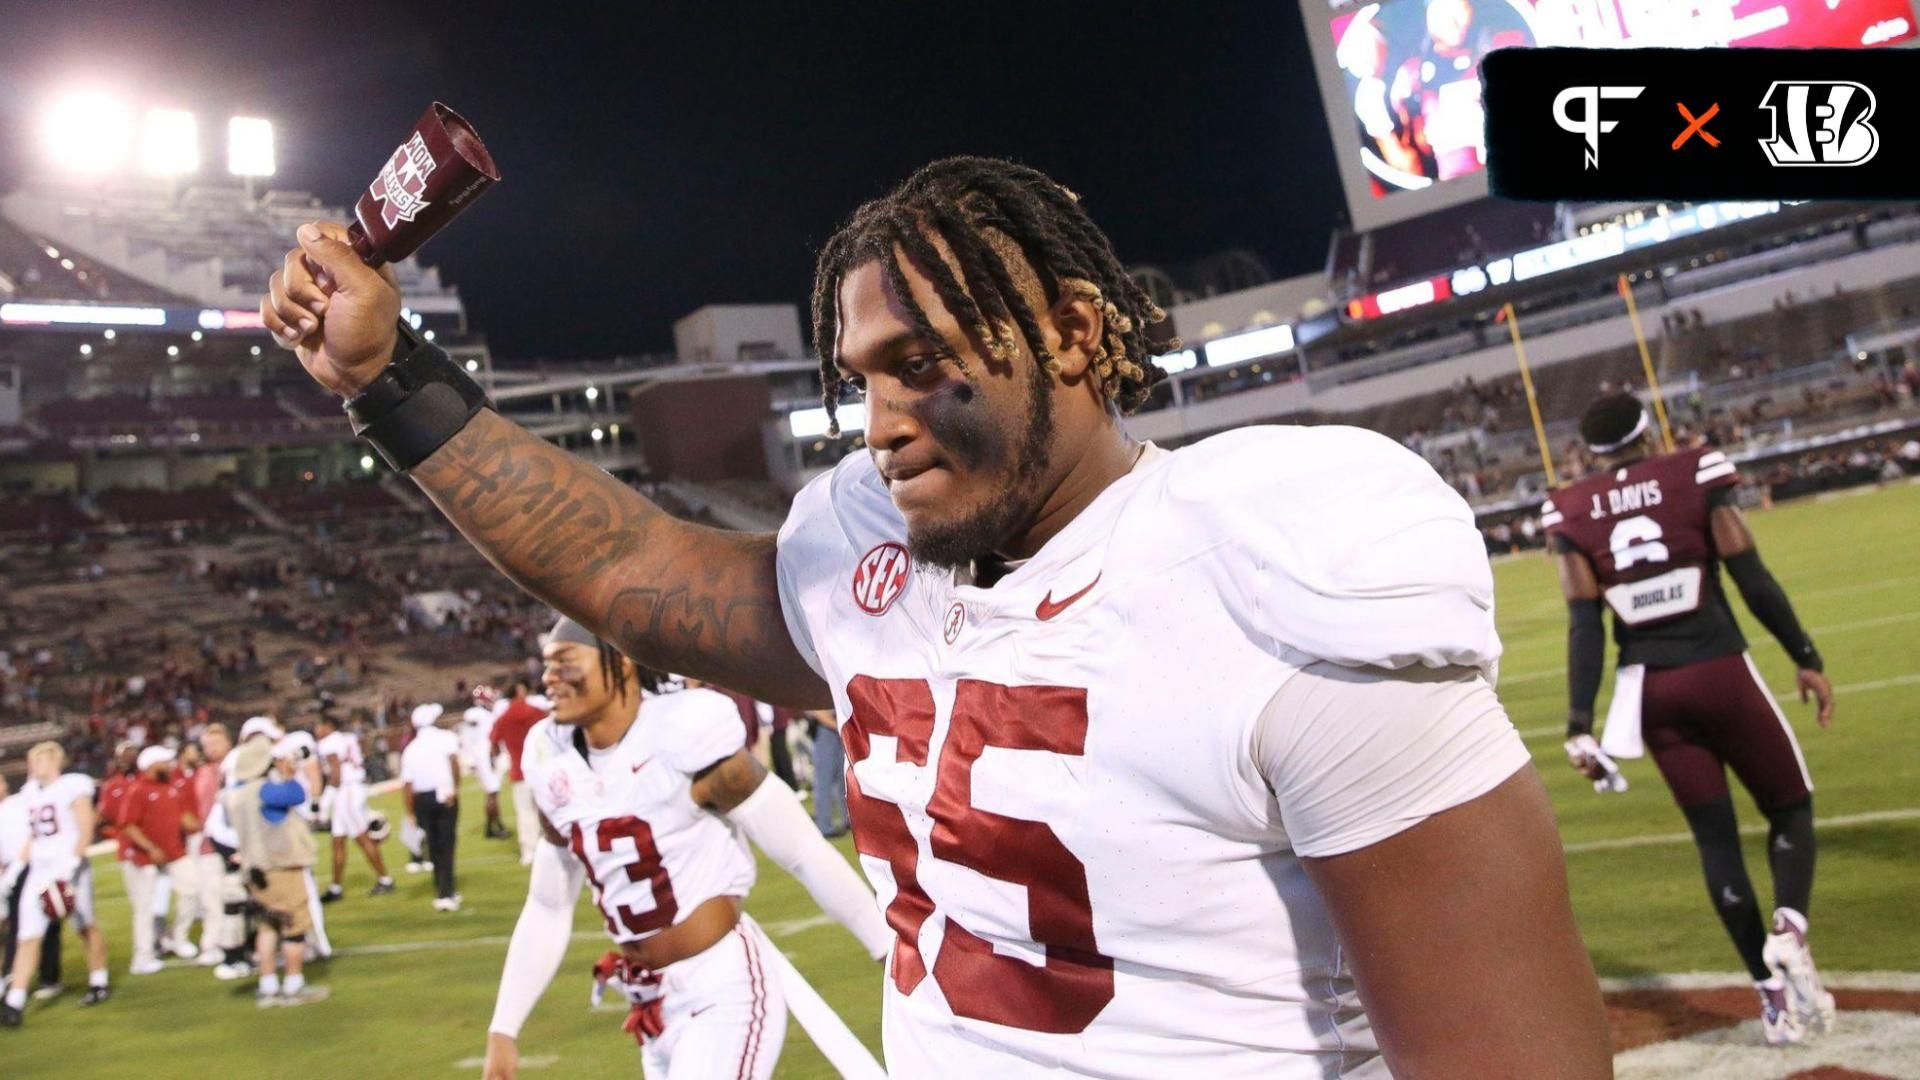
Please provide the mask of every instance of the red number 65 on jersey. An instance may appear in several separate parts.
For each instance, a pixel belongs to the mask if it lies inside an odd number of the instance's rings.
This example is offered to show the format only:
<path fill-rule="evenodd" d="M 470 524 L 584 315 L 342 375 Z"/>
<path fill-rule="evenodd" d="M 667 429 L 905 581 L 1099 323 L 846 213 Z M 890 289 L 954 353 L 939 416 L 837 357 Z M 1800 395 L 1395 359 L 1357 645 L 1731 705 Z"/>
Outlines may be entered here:
<path fill-rule="evenodd" d="M 1010 687 L 973 680 L 960 680 L 927 814 L 935 822 L 930 836 L 932 857 L 1026 888 L 1030 938 L 1046 953 L 1043 967 L 993 952 L 992 944 L 945 914 L 944 936 L 931 973 L 956 1015 L 1027 1030 L 1066 1034 L 1083 1031 L 1114 997 L 1113 960 L 1097 951 L 1085 868 L 1047 824 L 1004 816 L 971 806 L 973 765 L 987 746 L 1082 756 L 1089 722 L 1085 689 L 1040 686 Z M 898 762 L 926 766 L 936 712 L 929 684 L 923 680 L 857 677 L 847 687 L 852 709 L 843 728 L 848 760 L 848 802 L 858 851 L 889 863 L 898 890 L 885 915 L 897 934 L 892 977 L 900 992 L 910 994 L 929 973 L 919 948 L 919 933 L 935 906 L 918 881 L 919 850 L 898 804 L 864 793 L 852 768 L 871 754 L 870 736 L 895 737 Z"/>

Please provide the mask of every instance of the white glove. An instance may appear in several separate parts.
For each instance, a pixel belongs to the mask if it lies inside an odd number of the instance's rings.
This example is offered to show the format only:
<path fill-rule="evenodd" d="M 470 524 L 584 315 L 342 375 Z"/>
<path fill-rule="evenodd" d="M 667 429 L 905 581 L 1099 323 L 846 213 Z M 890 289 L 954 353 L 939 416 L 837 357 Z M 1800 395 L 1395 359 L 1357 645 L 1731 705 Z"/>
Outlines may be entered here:
<path fill-rule="evenodd" d="M 1603 751 L 1592 735 L 1582 734 L 1566 741 L 1564 745 L 1570 762 L 1575 769 L 1588 775 L 1592 767 L 1597 766 L 1603 771 L 1603 775 L 1593 779 L 1594 790 L 1599 793 L 1628 791 L 1629 784 L 1613 759 Z"/>

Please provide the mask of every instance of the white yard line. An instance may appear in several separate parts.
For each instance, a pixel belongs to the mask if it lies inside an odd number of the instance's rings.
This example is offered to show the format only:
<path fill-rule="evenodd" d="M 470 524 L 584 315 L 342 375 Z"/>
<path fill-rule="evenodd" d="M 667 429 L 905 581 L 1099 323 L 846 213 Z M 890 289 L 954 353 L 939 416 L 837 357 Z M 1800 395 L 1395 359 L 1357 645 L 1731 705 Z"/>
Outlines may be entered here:
<path fill-rule="evenodd" d="M 1564 845 L 1563 850 L 1569 854 L 1691 843 L 1693 839 L 1691 832 L 1672 832 L 1578 842 Z M 1920 808 L 1905 808 L 1817 818 L 1814 826 L 1818 829 L 1846 828 L 1881 823 L 1920 820 Z M 1740 829 L 1742 835 L 1757 836 L 1767 834 L 1768 828 L 1763 824 L 1753 824 Z"/>

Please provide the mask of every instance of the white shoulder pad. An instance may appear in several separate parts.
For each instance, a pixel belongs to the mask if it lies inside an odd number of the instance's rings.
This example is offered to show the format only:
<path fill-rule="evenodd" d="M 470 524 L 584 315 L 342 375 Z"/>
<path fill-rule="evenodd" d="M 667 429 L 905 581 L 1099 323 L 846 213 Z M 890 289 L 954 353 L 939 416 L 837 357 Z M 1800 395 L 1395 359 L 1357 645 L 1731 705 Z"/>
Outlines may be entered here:
<path fill-rule="evenodd" d="M 544 770 L 560 753 L 564 752 L 569 729 L 564 729 L 550 718 L 542 718 L 530 728 L 522 751 L 522 769 L 532 783 L 535 772 Z"/>
<path fill-rule="evenodd" d="M 69 802 L 79 799 L 93 797 L 96 787 L 94 780 L 85 774 L 75 772 L 64 774 L 55 782 L 63 791 L 63 798 Z"/>
<path fill-rule="evenodd" d="M 644 708 L 640 723 L 659 725 L 661 755 L 671 768 L 691 775 L 744 749 L 746 734 L 740 714 L 732 699 L 715 691 L 702 688 L 686 690 L 676 694 L 650 700 Z"/>
<path fill-rule="evenodd" d="M 783 613 L 792 641 L 809 666 L 824 676 L 816 641 L 833 590 L 850 572 L 854 559 L 877 543 L 905 538 L 905 525 L 866 453 L 856 452 L 842 459 L 833 470 L 813 479 L 796 497 L 778 535 L 776 571 Z"/>
<path fill-rule="evenodd" d="M 1249 630 L 1301 655 L 1344 665 L 1398 668 L 1415 664 L 1491 668 L 1501 651 L 1493 619 L 1493 584 L 1483 542 L 1469 507 L 1419 456 L 1380 434 L 1349 426 L 1263 426 L 1234 430 L 1177 452 L 1166 485 L 1168 503 L 1197 529 L 1185 542 L 1208 550 L 1221 598 Z"/>

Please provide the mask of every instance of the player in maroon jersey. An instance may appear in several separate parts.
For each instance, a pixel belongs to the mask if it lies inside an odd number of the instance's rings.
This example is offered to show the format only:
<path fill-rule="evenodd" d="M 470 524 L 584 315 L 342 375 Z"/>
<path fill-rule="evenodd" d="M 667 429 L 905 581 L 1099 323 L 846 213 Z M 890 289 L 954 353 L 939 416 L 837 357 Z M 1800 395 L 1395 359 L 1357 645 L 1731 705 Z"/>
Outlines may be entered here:
<path fill-rule="evenodd" d="M 1646 410 L 1635 396 L 1621 392 L 1595 402 L 1581 419 L 1581 435 L 1602 467 L 1556 492 L 1542 508 L 1542 523 L 1553 540 L 1570 611 L 1568 756 L 1576 769 L 1603 784 L 1613 758 L 1650 752 L 1697 840 L 1711 899 L 1760 990 L 1767 1040 L 1775 1044 L 1796 1042 L 1831 1025 L 1834 999 L 1822 989 L 1805 942 L 1815 857 L 1810 776 L 1788 721 L 1757 672 L 1720 582 L 1722 564 L 1750 610 L 1795 660 L 1800 699 L 1816 698 L 1821 728 L 1831 725 L 1834 696 L 1818 653 L 1783 591 L 1762 562 L 1733 496 L 1739 479 L 1732 461 L 1710 446 L 1656 454 Z M 1766 817 L 1776 909 L 1768 932 L 1745 866 L 1725 769 L 1730 767 Z M 1593 740 L 1593 709 L 1604 661 L 1602 606 L 1612 609 L 1619 652 L 1616 688 L 1602 742 Z"/>

